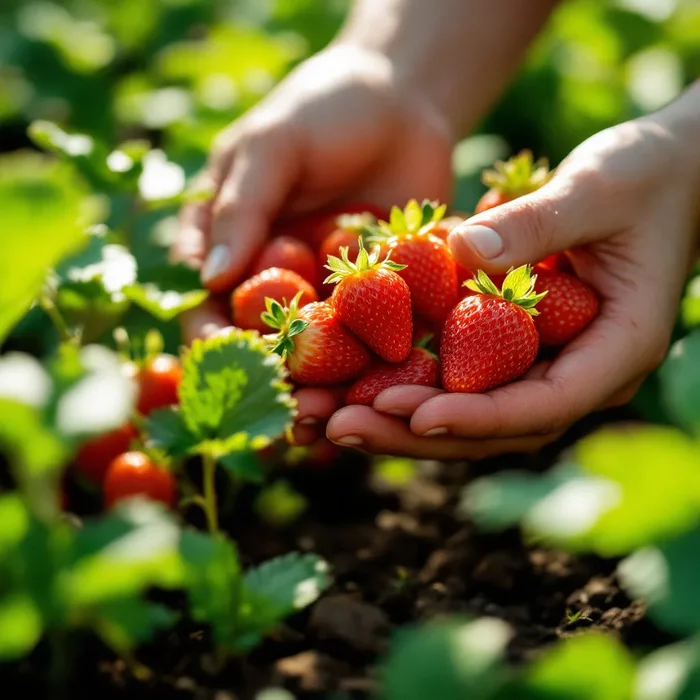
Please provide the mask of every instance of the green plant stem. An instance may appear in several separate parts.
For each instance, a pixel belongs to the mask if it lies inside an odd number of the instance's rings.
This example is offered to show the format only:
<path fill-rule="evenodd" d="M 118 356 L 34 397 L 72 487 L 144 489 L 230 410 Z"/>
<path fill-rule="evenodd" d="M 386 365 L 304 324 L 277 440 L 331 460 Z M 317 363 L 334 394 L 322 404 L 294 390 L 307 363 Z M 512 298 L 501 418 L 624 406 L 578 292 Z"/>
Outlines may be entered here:
<path fill-rule="evenodd" d="M 76 336 L 70 330 L 66 322 L 53 301 L 47 295 L 42 295 L 37 302 L 47 315 L 58 332 L 61 342 L 75 342 Z"/>
<path fill-rule="evenodd" d="M 219 529 L 218 520 L 218 514 L 215 484 L 216 460 L 210 455 L 203 455 L 203 484 L 204 506 L 208 529 L 213 534 L 217 533 Z"/>

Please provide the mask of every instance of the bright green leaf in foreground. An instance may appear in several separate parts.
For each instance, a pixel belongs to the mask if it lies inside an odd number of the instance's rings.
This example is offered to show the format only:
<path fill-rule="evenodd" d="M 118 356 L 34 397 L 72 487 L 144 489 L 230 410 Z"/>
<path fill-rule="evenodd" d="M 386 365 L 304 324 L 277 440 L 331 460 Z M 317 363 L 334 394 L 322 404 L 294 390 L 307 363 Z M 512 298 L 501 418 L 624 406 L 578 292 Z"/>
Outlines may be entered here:
<path fill-rule="evenodd" d="M 634 553 L 619 565 L 619 573 L 624 586 L 631 596 L 643 598 L 647 603 L 650 617 L 661 627 L 674 633 L 700 633 L 700 568 L 697 561 L 700 550 L 700 528 L 697 527 L 655 547 L 647 547 Z"/>
<path fill-rule="evenodd" d="M 69 165 L 52 161 L 43 156 L 25 153 L 0 156 L 0 211 L 2 211 L 0 273 L 3 282 L 0 288 L 0 340 L 4 339 L 13 326 L 26 311 L 40 292 L 49 268 L 57 264 L 64 256 L 75 251 L 87 242 L 85 231 L 95 213 L 90 204 L 84 184 L 78 180 Z"/>
<path fill-rule="evenodd" d="M 562 641 L 548 651 L 523 673 L 499 698 L 517 698 L 521 700 L 625 700 L 630 699 L 634 680 L 635 666 L 630 654 L 615 638 L 596 633 L 587 633 Z"/>
<path fill-rule="evenodd" d="M 279 357 L 268 352 L 266 345 L 258 335 L 252 332 L 234 331 L 230 334 L 203 340 L 195 340 L 183 359 L 183 377 L 179 391 L 181 411 L 187 429 L 199 444 L 195 451 L 219 458 L 231 452 L 248 449 L 262 449 L 284 433 L 290 426 L 294 415 L 295 405 L 289 393 L 290 387 L 284 381 L 284 368 Z"/>
<path fill-rule="evenodd" d="M 576 551 L 592 551 L 605 556 L 621 555 L 680 532 L 700 520 L 700 453 L 695 443 L 680 431 L 662 426 L 648 426 L 626 431 L 605 429 L 579 442 L 574 451 L 575 464 L 564 463 L 543 475 L 513 472 L 500 474 L 477 481 L 464 493 L 463 509 L 483 527 L 495 530 L 520 524 L 530 538 Z"/>
<path fill-rule="evenodd" d="M 40 639 L 43 629 L 41 616 L 35 604 L 28 595 L 20 593 L 5 595 L 0 601 L 0 660 L 10 660 L 23 656 L 31 650 Z"/>
<path fill-rule="evenodd" d="M 632 700 L 694 700 L 700 696 L 700 638 L 695 637 L 676 644 L 666 646 L 651 653 L 639 663 Z"/>
<path fill-rule="evenodd" d="M 666 360 L 660 370 L 661 389 L 663 401 L 667 409 L 675 421 L 685 428 L 696 433 L 700 433 L 700 330 L 696 330 L 674 343 Z"/>
<path fill-rule="evenodd" d="M 173 516 L 157 503 L 138 499 L 122 504 L 118 509 L 101 518 L 87 521 L 76 537 L 73 566 L 62 577 L 62 592 L 68 604 L 73 606 L 92 605 L 135 596 L 153 586 L 173 588 L 181 585 L 184 579 L 184 571 L 179 553 L 181 531 Z"/>
<path fill-rule="evenodd" d="M 511 632 L 506 623 L 494 618 L 482 618 L 474 621 L 455 618 L 447 621 L 431 622 L 425 625 L 401 630 L 396 636 L 381 673 L 385 700 L 424 700 L 429 697 L 444 700 L 488 700 L 495 697 L 508 678 L 507 672 L 503 664 L 506 647 L 511 637 Z"/>

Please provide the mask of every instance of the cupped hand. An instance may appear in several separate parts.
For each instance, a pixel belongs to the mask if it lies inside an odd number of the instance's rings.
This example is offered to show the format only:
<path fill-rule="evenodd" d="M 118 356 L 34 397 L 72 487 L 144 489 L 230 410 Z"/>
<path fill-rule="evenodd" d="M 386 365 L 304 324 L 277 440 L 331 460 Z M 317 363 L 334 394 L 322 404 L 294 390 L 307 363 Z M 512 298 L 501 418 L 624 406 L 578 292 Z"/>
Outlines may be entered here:
<path fill-rule="evenodd" d="M 539 261 L 550 254 L 567 251 L 577 274 L 596 289 L 602 299 L 598 318 L 551 362 L 539 362 L 520 380 L 484 394 L 451 394 L 423 387 L 392 387 L 377 397 L 372 408 L 347 406 L 334 415 L 328 425 L 328 438 L 373 452 L 440 458 L 478 458 L 500 453 L 533 449 L 555 438 L 577 420 L 590 412 L 629 401 L 647 374 L 661 362 L 666 353 L 682 290 L 692 261 L 700 207 L 700 168 L 689 154 L 687 145 L 669 126 L 666 113 L 628 122 L 597 134 L 575 149 L 560 166 L 552 180 L 537 192 L 469 219 L 452 232 L 448 241 L 456 258 L 467 267 L 494 273 L 505 272 L 512 266 Z"/>
<path fill-rule="evenodd" d="M 386 57 L 348 45 L 338 43 L 302 64 L 263 101 L 220 135 L 201 178 L 202 184 L 213 188 L 217 195 L 209 202 L 184 208 L 172 258 L 201 269 L 202 283 L 216 295 L 228 292 L 236 284 L 277 221 L 352 201 L 367 201 L 386 208 L 412 198 L 448 200 L 450 194 L 452 135 L 447 121 L 420 91 L 401 83 Z M 298 391 L 300 424 L 296 429 L 299 442 L 310 442 L 339 404 L 337 395 L 319 390 Z M 184 342 L 214 334 L 231 323 L 227 300 L 213 299 L 197 309 L 182 316 Z"/>

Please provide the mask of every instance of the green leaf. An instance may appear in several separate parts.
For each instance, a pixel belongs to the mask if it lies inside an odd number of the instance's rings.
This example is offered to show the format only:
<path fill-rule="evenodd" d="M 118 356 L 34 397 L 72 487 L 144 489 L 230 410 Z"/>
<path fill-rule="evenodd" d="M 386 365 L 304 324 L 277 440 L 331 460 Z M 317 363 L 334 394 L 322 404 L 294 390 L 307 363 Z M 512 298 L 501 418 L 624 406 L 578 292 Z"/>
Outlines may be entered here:
<path fill-rule="evenodd" d="M 153 603 L 134 597 L 122 598 L 124 599 L 111 600 L 100 605 L 96 612 L 100 619 L 95 625 L 103 639 L 113 648 L 120 651 L 131 649 L 137 645 L 151 641 L 157 631 L 171 627 L 177 620 L 177 614 L 165 606 Z"/>
<path fill-rule="evenodd" d="M 189 431 L 179 408 L 169 407 L 156 410 L 149 414 L 145 422 L 145 429 L 149 437 L 149 445 L 157 449 L 163 450 L 172 457 L 181 457 L 186 455 L 197 445 L 197 440 Z"/>
<path fill-rule="evenodd" d="M 289 392 L 290 387 L 284 381 L 284 365 L 279 357 L 267 351 L 267 346 L 257 334 L 235 330 L 229 334 L 204 340 L 195 340 L 183 359 L 183 376 L 179 391 L 181 411 L 185 424 L 199 442 L 196 452 L 208 453 L 218 459 L 231 452 L 263 448 L 282 435 L 291 425 L 296 407 Z"/>
<path fill-rule="evenodd" d="M 0 496 L 0 523 L 2 523 L 0 530 L 0 562 L 9 550 L 16 548 L 21 541 L 25 538 L 29 528 L 29 515 L 26 506 L 18 494 L 14 493 Z"/>
<path fill-rule="evenodd" d="M 666 360 L 660 369 L 661 391 L 663 401 L 671 417 L 680 425 L 692 432 L 700 433 L 700 330 L 695 330 L 685 337 L 675 342 L 672 347 Z"/>
<path fill-rule="evenodd" d="M 634 682 L 635 664 L 630 654 L 621 643 L 612 637 L 597 633 L 587 633 L 567 639 L 550 649 L 523 673 L 503 694 L 503 698 L 517 698 L 521 700 L 599 700 L 628 700 L 631 696 Z"/>
<path fill-rule="evenodd" d="M 158 319 L 165 322 L 172 320 L 185 311 L 195 308 L 208 298 L 209 294 L 207 290 L 197 289 L 186 292 L 180 292 L 172 290 L 164 290 L 151 283 L 145 284 L 136 284 L 124 289 L 124 293 L 127 298 Z"/>
<path fill-rule="evenodd" d="M 509 677 L 503 664 L 506 647 L 511 637 L 511 631 L 503 621 L 492 618 L 482 618 L 476 621 L 460 618 L 444 621 L 435 621 L 422 626 L 403 629 L 396 637 L 381 671 L 381 679 L 384 690 L 383 697 L 387 700 L 422 700 L 433 697 L 442 700 L 487 700 L 493 698 Z"/>
<path fill-rule="evenodd" d="M 39 610 L 29 595 L 17 592 L 9 595 L 4 595 L 0 602 L 0 660 L 11 660 L 20 658 L 32 650 L 39 640 L 43 631 L 43 623 Z"/>
<path fill-rule="evenodd" d="M 244 578 L 243 599 L 239 619 L 239 634 L 262 635 L 274 628 L 285 617 L 312 604 L 331 583 L 327 563 L 318 556 L 311 554 L 300 554 L 293 552 L 268 561 L 246 572 Z"/>
<path fill-rule="evenodd" d="M 172 514 L 159 504 L 145 499 L 135 499 L 120 505 L 107 515 L 86 521 L 82 529 L 77 533 L 73 553 L 73 565 L 61 576 L 60 587 L 64 599 L 69 606 L 89 606 L 136 596 L 153 586 L 174 588 L 182 585 L 185 579 L 185 571 L 180 555 L 180 543 L 181 531 Z"/>
<path fill-rule="evenodd" d="M 220 464 L 238 480 L 242 482 L 258 483 L 262 483 L 264 479 L 264 474 L 260 459 L 255 451 L 250 450 L 229 454 L 220 459 Z"/>
<path fill-rule="evenodd" d="M 583 472 L 575 465 L 564 463 L 544 474 L 536 474 L 528 472 L 508 471 L 492 476 L 477 479 L 462 491 L 460 506 L 461 515 L 469 517 L 483 530 L 500 530 L 518 525 L 527 515 L 530 510 L 559 487 L 581 477 Z"/>
<path fill-rule="evenodd" d="M 697 564 L 697 555 L 700 545 L 700 528 L 697 527 L 655 547 L 650 547 L 639 550 L 623 561 L 618 568 L 619 575 L 626 590 L 634 597 L 644 598 L 648 605 L 648 613 L 652 620 L 661 627 L 675 633 L 684 634 L 700 632 L 700 601 L 697 594 L 700 589 L 700 568 Z"/>
<path fill-rule="evenodd" d="M 666 646 L 651 653 L 639 662 L 633 700 L 694 700 L 700 696 L 700 638 L 695 637 L 675 644 Z"/>
<path fill-rule="evenodd" d="M 266 523 L 276 527 L 286 526 L 297 520 L 306 509 L 308 505 L 308 500 L 295 490 L 287 480 L 279 479 L 261 490 L 256 499 L 255 510 Z"/>
<path fill-rule="evenodd" d="M 4 339 L 10 330 L 40 293 L 48 270 L 66 256 L 87 243 L 85 229 L 93 220 L 96 213 L 85 187 L 68 165 L 51 161 L 37 154 L 17 153 L 0 157 L 0 209 L 3 219 L 0 236 L 0 242 L 3 252 L 0 262 L 0 276 L 3 281 L 0 291 L 0 342 Z"/>
<path fill-rule="evenodd" d="M 186 589 L 190 603 L 190 612 L 194 620 L 211 625 L 214 638 L 217 643 L 230 648 L 234 648 L 237 631 L 239 610 L 241 605 L 241 587 L 242 581 L 240 564 L 235 546 L 230 540 L 219 534 L 214 536 L 188 529 L 183 531 L 180 546 L 181 554 L 186 566 Z"/>

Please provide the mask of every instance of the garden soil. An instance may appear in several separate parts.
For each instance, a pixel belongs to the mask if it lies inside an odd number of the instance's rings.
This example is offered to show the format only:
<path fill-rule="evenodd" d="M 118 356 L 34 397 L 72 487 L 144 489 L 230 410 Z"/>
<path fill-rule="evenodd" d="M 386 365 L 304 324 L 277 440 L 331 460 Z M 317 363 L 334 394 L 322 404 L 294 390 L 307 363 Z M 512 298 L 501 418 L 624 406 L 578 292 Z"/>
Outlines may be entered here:
<path fill-rule="evenodd" d="M 386 650 L 393 632 L 402 626 L 447 615 L 494 616 L 508 621 L 515 631 L 508 653 L 513 664 L 532 659 L 555 640 L 592 628 L 604 629 L 638 650 L 667 641 L 645 620 L 643 604 L 626 598 L 614 576 L 616 561 L 573 556 L 545 549 L 524 547 L 516 530 L 497 534 L 478 533 L 473 525 L 457 517 L 460 490 L 475 477 L 503 469 L 545 469 L 574 441 L 604 422 L 636 420 L 629 407 L 592 416 L 539 454 L 500 457 L 475 464 L 422 462 L 416 479 L 401 488 L 382 481 L 358 453 L 346 453 L 332 469 L 295 468 L 285 475 L 309 501 L 309 511 L 292 527 L 278 530 L 262 524 L 252 511 L 241 507 L 223 524 L 239 542 L 241 557 L 246 567 L 291 550 L 316 551 L 331 563 L 335 583 L 313 607 L 293 617 L 243 661 L 232 661 L 221 670 L 215 668 L 207 631 L 187 621 L 139 651 L 137 659 L 149 672 L 118 660 L 95 639 L 80 640 L 64 696 L 68 698 L 196 700 L 253 700 L 260 690 L 272 687 L 289 689 L 298 699 L 354 700 L 372 697 L 377 687 L 376 662 Z M 49 650 L 42 647 L 28 660 L 2 670 L 6 688 L 14 688 L 8 698 L 31 692 L 38 697 L 60 697 L 49 688 Z M 242 505 L 251 500 L 242 492 L 236 502 Z"/>

